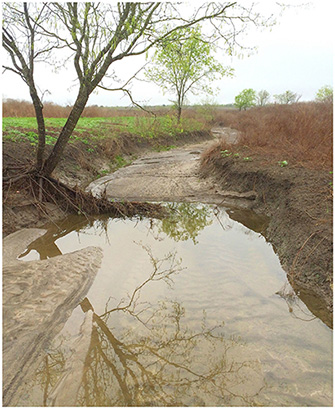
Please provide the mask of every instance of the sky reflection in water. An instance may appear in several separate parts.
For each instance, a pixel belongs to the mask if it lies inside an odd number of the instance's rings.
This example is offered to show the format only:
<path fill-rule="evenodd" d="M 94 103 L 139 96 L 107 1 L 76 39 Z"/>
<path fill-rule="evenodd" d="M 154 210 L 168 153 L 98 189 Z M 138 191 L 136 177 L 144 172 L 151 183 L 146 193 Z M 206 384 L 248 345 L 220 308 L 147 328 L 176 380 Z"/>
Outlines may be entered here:
<path fill-rule="evenodd" d="M 94 245 L 104 248 L 104 259 L 100 270 L 86 298 L 78 307 L 46 356 L 38 373 L 30 386 L 34 392 L 29 394 L 32 403 L 47 404 L 55 394 L 56 381 L 79 366 L 72 359 L 71 343 L 75 342 L 81 324 L 88 311 L 93 311 L 86 352 L 79 382 L 63 382 L 56 391 L 72 390 L 73 404 L 81 406 L 247 406 L 256 404 L 266 406 L 332 405 L 332 332 L 295 296 L 271 247 L 260 234 L 233 220 L 224 209 L 202 205 L 170 203 L 173 214 L 167 219 L 120 220 L 106 218 L 89 222 L 81 217 L 73 217 L 63 222 L 60 231 L 52 227 L 46 235 L 31 245 L 23 258 L 46 258 Z M 238 211 L 235 217 L 260 232 L 264 230 L 267 220 L 252 213 Z"/>

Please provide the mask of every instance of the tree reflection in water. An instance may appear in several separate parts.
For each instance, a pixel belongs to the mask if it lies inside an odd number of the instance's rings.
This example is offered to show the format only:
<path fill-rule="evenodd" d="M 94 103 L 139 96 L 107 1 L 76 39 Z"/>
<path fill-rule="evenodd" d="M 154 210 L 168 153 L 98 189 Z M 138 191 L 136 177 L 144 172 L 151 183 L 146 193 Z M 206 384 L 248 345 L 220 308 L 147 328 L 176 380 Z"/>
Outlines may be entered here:
<path fill-rule="evenodd" d="M 181 241 L 192 240 L 194 244 L 198 244 L 196 238 L 203 229 L 213 223 L 212 210 L 209 206 L 190 203 L 167 203 L 167 216 L 161 219 L 150 219 L 149 228 L 152 234 L 155 235 L 154 228 L 155 226 L 159 235 L 164 232 L 164 238 L 169 237 L 175 241 Z M 81 232 L 85 231 L 85 235 L 103 235 L 109 243 L 109 224 L 111 220 L 116 220 L 109 217 L 100 216 L 99 218 L 93 217 L 86 217 L 82 215 L 71 215 L 66 218 L 57 225 L 52 223 L 48 226 L 46 234 L 31 243 L 23 253 L 18 257 L 21 259 L 28 255 L 32 250 L 36 252 L 41 260 L 61 255 L 62 253 L 55 242 L 73 232 L 77 233 L 79 240 Z M 89 233 L 89 228 L 93 228 L 94 232 Z M 154 238 L 160 240 L 159 236 Z M 137 220 L 141 220 L 140 216 Z"/>
<path fill-rule="evenodd" d="M 148 279 L 134 289 L 128 300 L 122 300 L 114 309 L 107 306 L 104 314 L 98 316 L 87 297 L 81 304 L 83 312 L 93 311 L 92 329 L 88 351 L 83 359 L 83 371 L 77 387 L 71 382 L 65 383 L 59 392 L 72 389 L 73 402 L 69 402 L 68 406 L 220 406 L 228 405 L 242 406 L 255 404 L 254 400 L 262 386 L 258 361 L 235 361 L 233 357 L 239 356 L 234 350 L 242 346 L 239 340 L 225 337 L 223 333 L 223 324 L 208 326 L 205 311 L 196 328 L 190 328 L 186 311 L 179 302 L 171 300 L 162 300 L 154 305 L 141 301 L 141 289 L 155 281 L 164 281 L 172 285 L 172 276 L 182 270 L 180 262 L 174 252 L 159 260 L 154 258 L 149 248 L 142 246 L 149 256 L 154 269 Z M 63 371 L 65 356 L 70 348 L 60 344 L 58 349 L 50 351 L 39 372 L 39 381 L 44 390 L 44 405 L 48 402 L 47 396 L 54 391 L 50 387 L 55 385 L 55 379 Z M 122 323 L 120 327 L 116 324 L 120 318 Z"/>
<path fill-rule="evenodd" d="M 56 224 L 53 223 L 48 226 L 46 234 L 29 244 L 26 250 L 19 257 L 19 259 L 23 259 L 29 252 L 33 250 L 37 252 L 40 260 L 48 259 L 62 254 L 56 243 L 56 241 L 68 235 L 72 232 L 76 232 L 78 236 L 83 229 L 94 226 L 96 222 L 93 218 L 89 218 L 82 215 L 71 215 Z M 107 219 L 102 219 L 97 221 L 101 230 L 106 236 L 108 238 L 106 223 Z"/>
<path fill-rule="evenodd" d="M 196 238 L 203 229 L 213 223 L 212 214 L 212 210 L 209 206 L 190 203 L 169 203 L 167 206 L 169 211 L 169 215 L 160 221 L 156 221 L 158 228 L 158 232 L 162 233 L 176 241 L 181 241 L 192 240 L 194 244 L 198 244 Z"/>

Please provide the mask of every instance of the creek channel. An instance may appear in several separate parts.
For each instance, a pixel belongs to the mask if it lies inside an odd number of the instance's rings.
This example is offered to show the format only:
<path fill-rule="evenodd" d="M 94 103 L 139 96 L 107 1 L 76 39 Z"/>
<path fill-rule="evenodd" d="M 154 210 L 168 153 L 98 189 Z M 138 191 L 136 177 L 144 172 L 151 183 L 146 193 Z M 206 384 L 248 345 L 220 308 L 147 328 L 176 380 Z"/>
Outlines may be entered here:
<path fill-rule="evenodd" d="M 57 227 L 51 226 L 45 235 L 34 241 L 20 257 L 22 261 L 46 259 L 94 245 L 103 249 L 102 264 L 87 294 L 48 349 L 42 352 L 40 368 L 25 383 L 16 406 L 209 406 L 332 406 L 332 331 L 320 319 L 313 315 L 291 289 L 277 256 L 262 234 L 267 224 L 267 219 L 248 210 L 229 209 L 216 205 L 174 202 L 165 204 L 173 211 L 164 219 L 116 219 L 106 217 L 89 221 L 81 216 L 70 216 Z"/>

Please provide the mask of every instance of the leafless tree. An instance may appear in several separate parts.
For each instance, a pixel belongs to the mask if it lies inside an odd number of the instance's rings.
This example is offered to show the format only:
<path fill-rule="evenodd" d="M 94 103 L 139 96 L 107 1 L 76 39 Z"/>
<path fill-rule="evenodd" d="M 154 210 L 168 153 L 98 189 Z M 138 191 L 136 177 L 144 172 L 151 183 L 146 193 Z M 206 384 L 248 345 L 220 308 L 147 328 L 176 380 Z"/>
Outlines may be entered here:
<path fill-rule="evenodd" d="M 263 106 L 267 104 L 268 104 L 269 100 L 270 100 L 270 96 L 269 92 L 265 90 L 262 90 L 258 92 L 256 96 L 257 105 L 259 106 Z"/>
<path fill-rule="evenodd" d="M 278 94 L 274 95 L 275 102 L 281 104 L 291 104 L 296 103 L 300 100 L 301 96 L 296 93 L 293 92 L 289 90 L 281 94 Z"/>

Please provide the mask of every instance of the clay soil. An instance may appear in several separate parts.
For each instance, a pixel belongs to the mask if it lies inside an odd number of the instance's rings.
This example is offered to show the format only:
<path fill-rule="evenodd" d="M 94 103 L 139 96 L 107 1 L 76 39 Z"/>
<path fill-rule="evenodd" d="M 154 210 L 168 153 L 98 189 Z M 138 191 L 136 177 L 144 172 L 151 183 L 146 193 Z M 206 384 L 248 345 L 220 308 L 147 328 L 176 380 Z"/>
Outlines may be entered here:
<path fill-rule="evenodd" d="M 235 190 L 242 192 L 253 190 L 257 193 L 257 198 L 253 203 L 253 210 L 270 216 L 270 223 L 265 234 L 267 239 L 274 247 L 287 274 L 291 284 L 300 297 L 308 306 L 312 305 L 313 313 L 323 319 L 328 325 L 332 327 L 333 293 L 333 233 L 332 229 L 333 197 L 332 176 L 329 171 L 313 170 L 291 165 L 280 166 L 280 158 L 274 154 L 268 155 L 253 152 L 247 147 L 235 149 L 238 155 L 234 156 L 233 146 L 231 155 L 227 156 L 222 152 L 227 147 L 223 144 L 217 143 L 202 155 L 201 171 L 203 177 L 214 176 L 223 190 Z"/>

